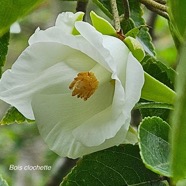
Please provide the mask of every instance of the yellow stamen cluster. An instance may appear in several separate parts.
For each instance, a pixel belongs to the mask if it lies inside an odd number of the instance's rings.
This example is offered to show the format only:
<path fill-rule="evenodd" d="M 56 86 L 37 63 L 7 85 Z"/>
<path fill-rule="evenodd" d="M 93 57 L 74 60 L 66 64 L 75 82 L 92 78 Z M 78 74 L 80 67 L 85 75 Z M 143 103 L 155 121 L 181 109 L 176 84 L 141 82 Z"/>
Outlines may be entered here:
<path fill-rule="evenodd" d="M 76 76 L 70 85 L 69 88 L 69 89 L 73 90 L 72 92 L 72 96 L 76 96 L 85 100 L 85 101 L 92 95 L 93 95 L 98 86 L 99 83 L 95 76 L 93 72 L 81 72 L 77 74 L 77 78 Z"/>

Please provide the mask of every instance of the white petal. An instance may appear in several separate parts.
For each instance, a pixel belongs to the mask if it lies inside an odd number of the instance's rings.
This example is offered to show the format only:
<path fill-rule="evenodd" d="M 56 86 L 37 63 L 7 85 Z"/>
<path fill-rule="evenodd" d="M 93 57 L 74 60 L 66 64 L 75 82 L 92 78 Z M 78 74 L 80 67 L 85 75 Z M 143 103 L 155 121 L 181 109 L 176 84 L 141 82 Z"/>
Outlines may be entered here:
<path fill-rule="evenodd" d="M 21 28 L 18 22 L 14 22 L 11 26 L 10 29 L 10 33 L 17 34 L 21 32 Z"/>
<path fill-rule="evenodd" d="M 126 83 L 125 87 L 126 93 L 126 110 L 131 110 L 138 101 L 140 98 L 141 94 L 141 90 L 143 86 L 144 82 L 144 71 L 140 63 L 135 59 L 131 53 L 128 55 L 128 59 L 126 73 Z"/>
<path fill-rule="evenodd" d="M 129 127 L 129 129 L 127 133 L 126 137 L 122 143 L 125 144 L 131 144 L 135 145 L 138 141 L 138 133 L 136 129 L 132 127 Z"/>
<path fill-rule="evenodd" d="M 74 27 L 75 23 L 78 19 L 78 17 L 82 16 L 85 14 L 82 12 L 78 12 L 74 14 L 75 13 L 69 12 L 64 12 L 60 14 L 59 14 L 57 18 L 55 26 L 56 25 L 58 27 L 60 27 L 63 31 L 63 32 L 67 33 L 71 33 Z"/>
<path fill-rule="evenodd" d="M 50 149 L 54 151 L 61 156 L 65 157 L 66 156 L 71 158 L 75 158 L 100 150 L 110 147 L 114 145 L 119 145 L 124 139 L 127 131 L 122 127 L 114 137 L 97 146 L 88 147 L 77 140 L 72 134 L 73 129 L 77 127 L 83 120 L 89 118 L 96 113 L 108 106 L 108 100 L 103 100 L 105 96 L 104 94 L 100 99 L 96 98 L 94 101 L 93 97 L 89 100 L 83 104 L 83 100 L 78 99 L 66 94 L 66 95 L 40 95 L 35 96 L 32 104 L 34 111 L 39 131 L 44 140 L 48 145 Z M 95 138 L 100 138 L 99 134 Z M 101 131 L 102 134 L 105 131 Z M 94 127 L 99 127 L 98 125 Z"/>
<path fill-rule="evenodd" d="M 39 30 L 30 37 L 29 43 L 30 45 L 34 43 L 43 42 L 54 42 L 61 43 L 74 49 L 80 50 L 83 54 L 84 53 L 94 60 L 96 61 L 103 66 L 108 70 L 111 72 L 116 71 L 117 62 L 115 65 L 112 55 L 110 55 L 111 50 L 112 51 L 111 45 L 110 43 L 110 47 L 106 48 L 106 44 L 104 44 L 105 40 L 109 39 L 110 42 L 116 40 L 112 46 L 115 51 L 118 47 L 118 43 L 120 43 L 119 46 L 123 45 L 124 51 L 122 49 L 120 53 L 124 52 L 123 55 L 126 59 L 125 52 L 126 54 L 126 48 L 124 44 L 118 39 L 110 36 L 104 36 L 93 28 L 90 24 L 83 22 L 80 21 L 75 23 L 78 30 L 81 34 L 81 36 L 75 36 L 64 33 L 62 30 L 57 27 L 53 27 L 46 30 L 45 31 Z M 108 43 L 107 40 L 106 43 Z M 121 55 L 120 58 L 121 60 Z"/>
<path fill-rule="evenodd" d="M 37 43 L 27 48 L 18 59 L 13 66 L 11 70 L 6 71 L 3 75 L 0 81 L 0 98 L 15 107 L 26 117 L 30 119 L 34 119 L 33 113 L 31 105 L 32 96 L 37 93 L 43 91 L 50 93 L 68 92 L 69 90 L 68 86 L 73 79 L 79 71 L 88 71 L 95 65 L 94 61 L 85 55 L 78 51 L 65 46 L 58 43 Z"/>
<path fill-rule="evenodd" d="M 125 134 L 123 134 L 123 138 L 124 138 L 129 126 L 130 122 L 130 112 L 125 112 L 123 109 L 125 102 L 124 96 L 124 91 L 122 86 L 120 82 L 116 80 L 112 105 L 106 109 L 97 114 L 91 118 L 90 118 L 84 122 L 78 127 L 73 131 L 73 135 L 83 144 L 87 146 L 94 146 L 99 145 L 105 141 L 107 139 L 113 138 L 116 134 L 121 128 L 123 125 L 125 129 Z M 100 91 L 100 97 L 102 93 L 105 97 L 108 93 L 108 91 L 103 89 L 101 93 Z"/>
<path fill-rule="evenodd" d="M 129 51 L 125 44 L 120 40 L 114 37 L 106 36 L 107 37 L 103 37 L 103 45 L 109 52 L 112 57 L 112 62 L 116 67 L 115 66 L 116 71 L 114 72 L 115 74 L 121 82 L 124 88 L 125 84 L 126 78 L 126 69 L 128 57 Z"/>
<path fill-rule="evenodd" d="M 60 39 L 60 37 L 65 37 L 65 35 L 71 35 L 71 33 L 74 27 L 76 20 L 77 20 L 81 17 L 83 17 L 84 13 L 82 12 L 78 12 L 74 14 L 71 12 L 64 12 L 60 14 L 59 14 L 56 20 L 55 26 L 52 27 L 47 29 L 44 31 L 40 30 L 40 28 L 37 28 L 35 32 L 29 39 L 29 45 L 30 45 L 37 42 L 46 42 L 53 41 L 58 42 Z"/>
<path fill-rule="evenodd" d="M 101 145 L 103 143 L 108 139 L 115 137 L 118 132 L 121 128 L 123 126 L 128 126 L 129 128 L 130 120 L 130 116 L 126 116 L 122 113 L 117 118 L 114 114 L 114 112 L 111 107 L 110 107 L 105 110 L 99 113 L 85 122 L 76 129 L 73 132 L 74 137 L 79 140 L 82 144 L 89 147 Z M 128 129 L 127 127 L 124 127 L 125 131 L 124 130 L 122 138 L 123 137 L 120 142 L 121 143 L 125 137 L 126 134 Z"/>
<path fill-rule="evenodd" d="M 97 62 L 105 67 L 107 70 L 112 71 L 113 71 L 115 66 L 114 65 L 112 58 L 112 57 L 109 53 L 109 52 L 103 45 L 103 37 L 110 37 L 108 36 L 104 36 L 99 32 L 92 26 L 89 24 L 85 22 L 79 21 L 80 22 L 76 22 L 75 25 L 76 29 L 80 32 L 81 36 L 83 36 L 88 42 L 92 47 L 94 51 L 95 52 L 99 52 L 102 57 L 103 60 L 98 60 Z"/>
<path fill-rule="evenodd" d="M 56 27 L 52 27 L 44 31 L 40 30 L 33 34 L 30 39 L 29 42 L 30 46 L 31 45 L 35 43 L 46 42 L 53 42 L 60 43 L 74 49 L 79 50 L 83 53 L 91 58 L 100 64 L 104 66 L 107 70 L 112 71 L 112 69 L 106 64 L 108 63 L 105 58 L 106 55 L 108 59 L 109 58 L 109 63 L 113 63 L 112 57 L 110 57 L 109 52 L 104 46 L 100 44 L 100 46 L 99 48 L 95 48 L 97 47 L 91 45 L 86 39 L 81 36 L 77 36 L 69 35 L 65 33 L 63 33 L 60 29 Z M 97 42 L 98 44 L 99 42 L 102 43 L 103 38 L 101 36 Z M 105 56 L 103 56 L 103 52 L 104 53 L 106 52 Z M 99 36 L 100 34 L 100 33 L 96 31 Z"/>

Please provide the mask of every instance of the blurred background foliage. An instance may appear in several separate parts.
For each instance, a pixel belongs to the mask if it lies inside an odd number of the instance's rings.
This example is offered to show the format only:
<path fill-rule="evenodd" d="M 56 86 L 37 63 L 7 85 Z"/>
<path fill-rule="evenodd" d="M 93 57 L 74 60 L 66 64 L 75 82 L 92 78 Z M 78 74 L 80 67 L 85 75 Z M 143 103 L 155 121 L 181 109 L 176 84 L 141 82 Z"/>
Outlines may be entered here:
<path fill-rule="evenodd" d="M 16 125 L 0 126 L 0 147 L 1 151 L 0 156 L 0 172 L 10 185 L 15 186 L 31 186 L 50 185 L 49 181 L 59 165 L 59 160 L 61 164 L 63 161 L 56 154 L 49 150 L 40 137 L 37 128 L 35 124 L 20 124 L 22 125 L 14 124 Z M 6 65 L 5 65 L 3 70 L 11 67 L 11 66 L 24 49 L 28 46 L 28 39 L 33 34 L 37 27 L 45 29 L 53 25 L 58 14 L 64 11 L 70 11 L 75 12 L 77 2 L 73 1 L 64 2 L 66 1 L 55 0 L 51 1 L 47 0 L 38 7 L 23 19 L 19 21 L 21 32 L 16 34 L 12 33 L 10 37 L 10 42 Z M 148 11 L 144 7 L 144 16 L 149 26 L 158 59 L 169 66 L 174 67 L 176 59 L 176 50 L 168 26 L 167 20 Z M 52 166 L 52 171 L 10 171 L 8 167 L 12 164 L 15 165 L 45 165 Z M 99 15 L 106 17 L 92 2 L 89 2 L 87 9 L 87 15 L 86 20 L 89 21 L 88 12 L 93 9 Z M 8 105 L 0 101 L 0 118 L 8 107 Z M 61 176 L 64 173 L 60 172 Z"/>

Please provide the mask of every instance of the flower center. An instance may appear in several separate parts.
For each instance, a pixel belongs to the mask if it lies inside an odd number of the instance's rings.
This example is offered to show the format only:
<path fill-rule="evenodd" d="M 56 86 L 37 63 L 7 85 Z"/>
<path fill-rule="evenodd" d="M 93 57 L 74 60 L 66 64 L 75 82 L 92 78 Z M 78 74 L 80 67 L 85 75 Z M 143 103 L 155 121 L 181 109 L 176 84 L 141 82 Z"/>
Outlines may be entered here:
<path fill-rule="evenodd" d="M 81 72 L 77 74 L 77 75 L 72 82 L 69 87 L 72 91 L 72 96 L 76 96 L 85 100 L 86 101 L 89 97 L 93 95 L 95 91 L 98 87 L 99 82 L 98 81 L 96 77 L 93 72 Z"/>

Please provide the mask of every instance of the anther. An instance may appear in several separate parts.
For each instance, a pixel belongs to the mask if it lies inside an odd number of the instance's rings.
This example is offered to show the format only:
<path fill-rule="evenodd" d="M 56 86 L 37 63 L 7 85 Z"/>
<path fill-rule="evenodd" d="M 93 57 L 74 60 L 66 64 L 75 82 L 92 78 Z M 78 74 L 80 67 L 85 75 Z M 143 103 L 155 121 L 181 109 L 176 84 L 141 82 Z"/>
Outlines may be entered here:
<path fill-rule="evenodd" d="M 77 74 L 77 78 L 76 76 L 70 85 L 69 84 L 69 89 L 73 90 L 72 91 L 72 96 L 78 96 L 76 97 L 81 98 L 85 100 L 86 100 L 91 96 L 93 95 L 95 91 L 98 87 L 99 82 L 98 81 L 96 78 L 96 77 L 93 72 L 81 72 Z"/>

